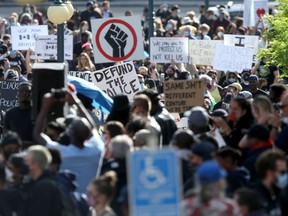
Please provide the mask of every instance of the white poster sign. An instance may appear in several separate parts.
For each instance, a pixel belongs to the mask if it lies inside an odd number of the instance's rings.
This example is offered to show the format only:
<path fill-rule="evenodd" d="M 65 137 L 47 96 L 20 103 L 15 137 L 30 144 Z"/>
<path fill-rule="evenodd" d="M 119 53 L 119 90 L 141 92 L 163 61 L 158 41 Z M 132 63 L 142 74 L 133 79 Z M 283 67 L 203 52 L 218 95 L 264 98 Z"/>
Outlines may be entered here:
<path fill-rule="evenodd" d="M 240 73 L 246 68 L 250 68 L 252 67 L 252 63 L 254 51 L 252 48 L 241 47 L 231 46 L 227 46 L 220 44 L 218 44 L 216 48 L 215 56 L 214 61 L 213 68 L 217 70 L 224 71 L 235 71 L 239 73 Z"/>
<path fill-rule="evenodd" d="M 189 40 L 189 61 L 191 64 L 202 65 L 212 65 L 214 61 L 214 59 L 216 47 L 217 44 L 223 44 L 223 41 L 221 40 Z"/>
<path fill-rule="evenodd" d="M 15 50 L 26 50 L 30 49 L 34 50 L 35 48 L 35 43 L 37 38 L 42 35 L 48 35 L 48 29 L 47 25 L 34 25 L 32 26 L 11 26 L 12 45 L 12 49 Z"/>
<path fill-rule="evenodd" d="M 47 35 L 45 36 L 40 36 L 36 39 L 35 54 L 37 59 L 57 59 L 57 35 Z M 64 59 L 67 60 L 73 60 L 73 36 L 71 35 L 65 35 L 64 38 Z"/>
<path fill-rule="evenodd" d="M 69 71 L 68 74 L 69 75 L 83 79 L 87 81 L 92 82 L 92 74 L 91 72 L 81 71 Z"/>
<path fill-rule="evenodd" d="M 255 26 L 255 25 L 262 16 L 263 18 L 263 15 L 268 14 L 268 0 L 244 0 L 244 15 L 243 13 L 244 19 L 244 25 L 247 26 Z M 260 25 L 259 27 L 261 27 Z"/>
<path fill-rule="evenodd" d="M 188 51 L 189 49 L 188 38 L 180 38 L 174 37 L 170 38 L 162 37 L 154 37 L 150 38 L 150 58 L 152 62 L 159 63 L 171 63 L 172 60 L 176 63 L 188 63 Z"/>
<path fill-rule="evenodd" d="M 128 99 L 132 100 L 135 93 L 141 90 L 140 82 L 139 82 L 133 62 L 125 62 L 127 63 L 117 65 L 110 67 L 94 72 L 92 72 L 92 80 L 96 86 L 103 90 L 108 96 L 112 97 L 119 94 L 125 94 L 130 98 Z"/>
<path fill-rule="evenodd" d="M 128 60 L 139 60 L 144 58 L 143 36 L 142 31 L 141 20 L 139 16 L 131 16 L 129 17 L 117 18 L 95 19 L 91 20 L 93 40 L 92 39 L 93 47 L 94 51 L 95 63 L 116 62 Z"/>

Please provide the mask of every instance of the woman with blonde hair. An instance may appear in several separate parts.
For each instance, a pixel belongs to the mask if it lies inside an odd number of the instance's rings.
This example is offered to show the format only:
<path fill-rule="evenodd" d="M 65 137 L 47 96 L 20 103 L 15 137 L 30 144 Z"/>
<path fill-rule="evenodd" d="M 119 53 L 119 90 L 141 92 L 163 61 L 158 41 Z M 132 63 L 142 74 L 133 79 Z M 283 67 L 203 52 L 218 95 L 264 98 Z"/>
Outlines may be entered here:
<path fill-rule="evenodd" d="M 78 65 L 76 67 L 77 70 L 80 71 L 89 71 L 91 72 L 96 70 L 94 65 L 90 59 L 87 53 L 83 52 L 82 52 L 78 58 Z"/>
<path fill-rule="evenodd" d="M 108 171 L 103 175 L 98 178 L 93 180 L 89 185 L 87 194 L 88 202 L 91 208 L 90 207 L 90 212 L 89 216 L 116 216 L 115 212 L 114 212 L 110 206 L 109 206 L 112 199 L 115 194 L 116 190 L 117 177 L 115 172 L 113 171 Z"/>
<path fill-rule="evenodd" d="M 87 32 L 89 35 L 88 40 L 90 41 L 92 37 L 92 33 L 87 29 L 89 29 L 89 25 L 87 21 L 82 21 L 79 26 L 79 29 L 75 30 L 73 33 L 73 39 L 74 43 L 78 43 L 76 42 L 80 41 L 81 37 L 81 33 L 83 32 Z"/>
<path fill-rule="evenodd" d="M 255 123 L 257 124 L 261 124 L 267 126 L 269 126 L 269 121 L 271 118 L 273 114 L 273 106 L 270 100 L 265 96 L 258 96 L 253 100 L 252 107 L 252 113 L 255 119 Z"/>

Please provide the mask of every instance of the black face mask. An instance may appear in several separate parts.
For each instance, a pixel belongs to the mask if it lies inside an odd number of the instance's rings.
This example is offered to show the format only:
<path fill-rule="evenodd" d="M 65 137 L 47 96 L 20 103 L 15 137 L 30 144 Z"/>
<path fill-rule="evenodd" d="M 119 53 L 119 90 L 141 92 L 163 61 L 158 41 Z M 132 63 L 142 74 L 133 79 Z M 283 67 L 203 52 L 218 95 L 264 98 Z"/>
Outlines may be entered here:
<path fill-rule="evenodd" d="M 169 78 L 173 78 L 174 76 L 174 74 L 169 74 L 171 73 L 168 74 Z"/>
<path fill-rule="evenodd" d="M 246 82 L 247 81 L 249 80 L 249 75 L 244 75 L 243 78 Z"/>

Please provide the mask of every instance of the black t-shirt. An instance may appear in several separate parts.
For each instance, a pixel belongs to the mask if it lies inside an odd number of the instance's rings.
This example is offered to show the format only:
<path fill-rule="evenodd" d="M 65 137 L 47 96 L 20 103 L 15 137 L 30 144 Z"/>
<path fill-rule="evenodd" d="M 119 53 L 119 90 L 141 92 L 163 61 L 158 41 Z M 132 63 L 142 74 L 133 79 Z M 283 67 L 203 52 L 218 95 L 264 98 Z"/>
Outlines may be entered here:
<path fill-rule="evenodd" d="M 32 141 L 33 127 L 33 125 L 31 119 L 31 107 L 27 109 L 21 109 L 18 107 L 13 107 L 8 110 L 4 118 L 4 129 L 13 131 L 17 132 L 23 141 Z"/>
<path fill-rule="evenodd" d="M 7 189 L 3 189 L 5 190 L 0 190 L 0 216 L 12 216 L 14 212 L 15 213 L 19 213 L 20 209 L 21 203 L 22 198 L 20 192 L 16 191 L 18 190 Z"/>
<path fill-rule="evenodd" d="M 96 19 L 101 18 L 103 17 L 98 13 L 95 11 L 88 11 L 86 10 L 82 12 L 80 16 L 81 20 L 81 22 L 83 21 L 87 21 L 89 25 L 89 29 L 91 32 L 91 25 L 90 20 L 94 18 Z"/>

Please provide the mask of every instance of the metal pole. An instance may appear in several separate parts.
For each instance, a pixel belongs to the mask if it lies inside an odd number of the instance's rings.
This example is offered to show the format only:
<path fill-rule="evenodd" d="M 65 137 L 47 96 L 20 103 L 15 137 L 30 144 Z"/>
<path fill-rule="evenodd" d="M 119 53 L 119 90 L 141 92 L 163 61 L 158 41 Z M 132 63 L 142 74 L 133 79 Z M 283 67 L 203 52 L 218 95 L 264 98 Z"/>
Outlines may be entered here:
<path fill-rule="evenodd" d="M 209 7 L 209 0 L 205 0 L 205 5 L 206 11 Z"/>
<path fill-rule="evenodd" d="M 62 24 L 58 24 L 57 27 L 57 61 L 60 62 L 64 62 L 64 23 Z"/>
<path fill-rule="evenodd" d="M 148 9 L 148 38 L 150 42 L 150 38 L 153 37 L 154 33 L 154 13 L 153 4 L 153 0 L 149 0 Z"/>

